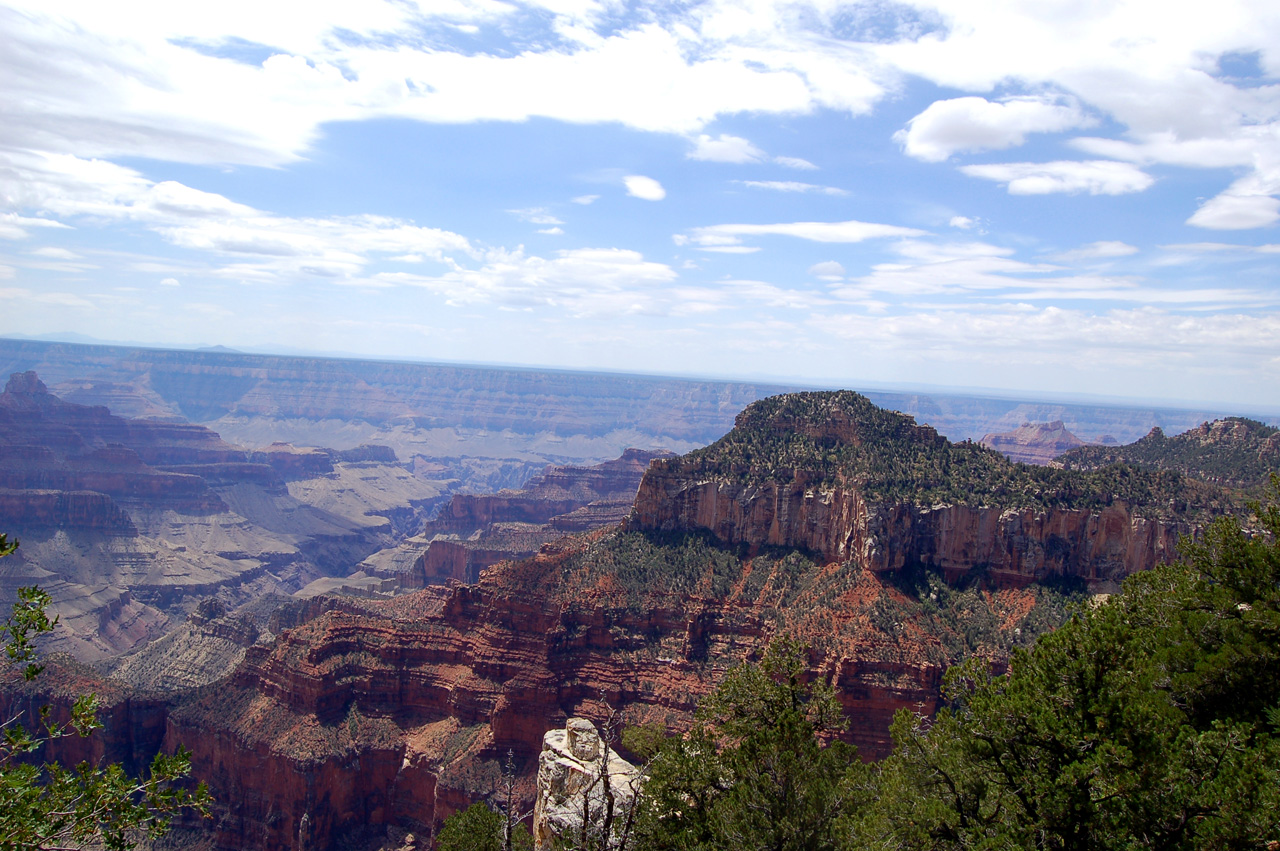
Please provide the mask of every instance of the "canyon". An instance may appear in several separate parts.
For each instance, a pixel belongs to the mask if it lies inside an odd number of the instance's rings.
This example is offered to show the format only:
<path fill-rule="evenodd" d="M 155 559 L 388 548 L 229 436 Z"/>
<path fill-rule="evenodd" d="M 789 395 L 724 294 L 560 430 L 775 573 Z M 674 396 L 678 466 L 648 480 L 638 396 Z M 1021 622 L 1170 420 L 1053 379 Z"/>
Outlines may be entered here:
<path fill-rule="evenodd" d="M 648 462 L 625 522 L 540 543 L 533 556 L 503 560 L 391 598 L 315 595 L 240 613 L 213 606 L 194 611 L 184 634 L 146 660 L 175 684 L 167 698 L 150 702 L 116 681 L 56 674 L 44 685 L 6 687 L 0 711 L 65 700 L 67 677 L 76 689 L 101 688 L 113 723 L 93 747 L 106 755 L 183 744 L 193 751 L 193 768 L 220 801 L 213 825 L 183 824 L 179 835 L 223 848 L 326 848 L 360 841 L 374 847 L 401 831 L 429 834 L 446 815 L 495 793 L 508 751 L 517 765 L 519 794 L 528 803 L 544 733 L 578 717 L 599 721 L 616 709 L 627 723 L 657 722 L 674 732 L 687 725 L 697 701 L 732 666 L 757 655 L 772 636 L 787 632 L 808 644 L 810 675 L 832 684 L 850 720 L 849 738 L 867 759 L 889 751 L 888 725 L 895 711 L 935 712 L 942 673 L 958 660 L 978 653 L 998 667 L 1011 652 L 1062 621 L 1072 592 L 1109 589 L 1124 576 L 1170 558 L 1177 535 L 1191 533 L 1213 512 L 1197 501 L 1218 491 L 1134 468 L 1119 481 L 1113 473 L 1025 467 L 971 443 L 953 444 L 934 430 L 855 394 L 800 393 L 748 405 L 722 440 L 679 457 L 623 456 L 608 476 L 589 467 L 554 466 L 524 491 L 550 497 L 538 515 L 514 493 L 460 498 L 425 530 L 459 539 L 512 521 L 544 526 L 582 510 L 555 502 L 601 495 Z M 220 665 L 225 677 L 204 683 L 168 658 L 190 666 Z"/>
<path fill-rule="evenodd" d="M 255 451 L 231 445 L 203 426 L 172 420 L 129 419 L 112 414 L 104 407 L 70 403 L 51 393 L 35 372 L 14 373 L 0 397 L 0 524 L 23 545 L 0 565 L 0 602 L 8 606 L 21 585 L 39 584 L 52 595 L 59 624 L 46 649 L 67 651 L 84 661 L 105 660 L 143 645 L 180 624 L 201 601 L 215 594 L 236 605 L 266 594 L 289 594 L 320 576 L 348 571 L 354 562 L 395 542 L 390 515 L 416 526 L 449 483 L 419 479 L 399 465 L 387 446 L 331 451 L 275 444 Z"/>

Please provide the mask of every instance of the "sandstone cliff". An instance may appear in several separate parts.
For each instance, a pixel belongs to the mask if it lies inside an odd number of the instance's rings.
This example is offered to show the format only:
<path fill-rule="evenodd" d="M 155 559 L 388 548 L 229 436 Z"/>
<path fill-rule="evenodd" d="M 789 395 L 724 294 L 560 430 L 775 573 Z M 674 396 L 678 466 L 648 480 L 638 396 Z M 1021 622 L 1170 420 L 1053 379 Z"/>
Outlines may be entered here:
<path fill-rule="evenodd" d="M 528 481 L 522 489 L 482 495 L 455 494 L 431 522 L 427 523 L 420 537 L 403 543 L 399 549 L 418 549 L 420 553 L 410 565 L 402 558 L 375 557 L 369 571 L 377 576 L 407 571 L 400 579 L 405 588 L 446 581 L 475 582 L 482 570 L 505 559 L 531 557 L 541 546 L 570 532 L 582 532 L 619 523 L 627 516 L 644 473 L 654 460 L 672 457 L 670 452 L 629 448 L 618 458 L 590 466 L 552 465 Z"/>
<path fill-rule="evenodd" d="M 486 573 L 478 585 L 432 589 L 382 602 L 349 600 L 281 633 L 272 647 L 254 646 L 231 679 L 196 694 L 170 713 L 167 740 L 193 749 L 195 770 L 228 805 L 218 821 L 218 848 L 298 848 L 297 831 L 305 816 L 314 847 L 328 847 L 356 828 L 392 826 L 419 833 L 497 787 L 500 763 L 511 749 L 521 770 L 523 807 L 532 799 L 532 775 L 544 733 L 574 715 L 603 720 L 603 697 L 632 723 L 653 719 L 678 729 L 687 723 L 697 697 L 710 689 L 722 672 L 785 627 L 815 642 L 814 669 L 836 685 L 853 722 L 852 738 L 868 756 L 885 754 L 889 721 L 897 708 L 933 709 L 941 671 L 970 635 L 983 636 L 985 652 L 997 653 L 1041 628 L 1036 593 L 1013 590 L 951 598 L 942 586 L 906 594 L 858 569 L 760 557 L 743 562 L 707 549 L 688 553 L 689 592 L 663 586 L 630 599 L 611 563 L 644 551 L 643 562 L 669 557 L 673 551 L 633 533 L 599 532 L 522 562 L 508 562 Z M 931 592 L 955 621 L 933 623 L 919 601 Z M 732 587 L 717 590 L 714 576 L 732 568 L 738 575 Z"/>

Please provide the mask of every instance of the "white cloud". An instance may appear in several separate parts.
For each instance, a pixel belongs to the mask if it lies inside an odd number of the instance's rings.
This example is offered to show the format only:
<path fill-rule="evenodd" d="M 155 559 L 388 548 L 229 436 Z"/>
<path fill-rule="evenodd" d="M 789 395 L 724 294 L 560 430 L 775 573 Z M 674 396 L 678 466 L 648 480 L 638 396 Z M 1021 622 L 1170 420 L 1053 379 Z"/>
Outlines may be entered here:
<path fill-rule="evenodd" d="M 831 290 L 833 296 L 856 305 L 881 295 L 912 299 L 924 296 L 963 297 L 970 306 L 977 300 L 1040 302 L 1075 301 L 1117 302 L 1188 307 L 1250 304 L 1274 305 L 1280 302 L 1280 295 L 1240 288 L 1186 288 L 1172 287 L 1133 276 L 1094 274 L 1063 274 L 1063 267 L 1047 263 L 1030 263 L 1016 259 L 1012 248 L 980 242 L 939 243 L 920 239 L 905 239 L 889 246 L 902 260 L 875 264 L 869 274 L 851 279 Z M 1102 247 L 1102 252 L 1119 248 Z"/>
<path fill-rule="evenodd" d="M 55 247 L 50 247 L 46 246 L 35 249 L 30 252 L 34 256 L 49 258 L 57 260 L 73 260 L 80 259 L 80 255 L 67 249 Z"/>
<path fill-rule="evenodd" d="M 818 166 L 802 158 L 785 156 L 775 156 L 772 161 L 785 167 L 802 170 L 817 170 Z"/>
<path fill-rule="evenodd" d="M 549 235 L 564 235 L 564 230 L 560 227 L 556 226 L 551 228 L 538 229 L 537 233 Z"/>
<path fill-rule="evenodd" d="M 1064 262 L 1095 259 L 1107 259 L 1133 255 L 1139 252 L 1138 248 L 1120 241 L 1097 241 L 1082 246 L 1076 249 L 1053 255 L 1053 259 Z"/>
<path fill-rule="evenodd" d="M 1251 165 L 1260 140 L 1255 134 L 1241 135 L 1234 138 L 1212 138 L 1180 139 L 1172 132 L 1160 131 L 1143 135 L 1141 141 L 1087 137 L 1076 138 L 1070 141 L 1071 146 L 1097 156 L 1143 164 L 1158 163 L 1188 167 L 1217 168 Z"/>
<path fill-rule="evenodd" d="M 1206 377 L 1209 383 L 1199 390 L 1211 392 L 1214 379 L 1229 373 L 1263 383 L 1280 376 L 1280 363 L 1276 363 L 1274 341 L 1280 338 L 1280 317 L 1236 312 L 1210 316 L 1190 316 L 1149 306 L 1098 313 L 1055 306 L 1036 308 L 1029 305 L 1007 304 L 984 310 L 935 310 L 885 317 L 827 311 L 814 313 L 809 321 L 818 332 L 853 341 L 864 351 L 886 350 L 931 364 L 946 363 L 984 364 L 999 371 L 1015 366 L 1037 369 L 1092 362 L 1107 364 L 1127 376 L 1138 372 L 1169 382 L 1170 394 L 1185 386 L 1194 372 Z"/>
<path fill-rule="evenodd" d="M 599 9 L 587 14 L 557 6 L 551 25 L 557 38 L 530 43 L 510 25 L 519 49 L 460 53 L 423 39 L 424 30 L 443 24 L 455 29 L 519 16 L 519 3 L 419 4 L 372 0 L 355 15 L 349 8 L 284 1 L 267 14 L 253 5 L 233 1 L 214 9 L 115 9 L 112 15 L 84 3 L 74 5 L 14 0 L 16 7 L 0 13 L 0 61 L 6 68 L 6 117 L 0 143 L 99 157 L 138 156 L 201 163 L 281 164 L 302 157 L 326 123 L 388 117 L 447 123 L 544 117 L 578 123 L 617 122 L 635 129 L 684 134 L 698 133 L 718 116 L 748 112 L 806 113 L 821 105 L 862 114 L 884 94 L 884 73 L 849 46 L 815 42 L 786 9 L 759 5 L 748 28 L 730 25 L 728 10 L 710 4 L 683 13 L 668 8 L 598 32 Z M 247 60 L 209 55 L 245 42 L 261 46 L 262 59 Z"/>
<path fill-rule="evenodd" d="M 724 224 L 694 228 L 689 233 L 688 239 L 695 244 L 705 247 L 735 245 L 741 242 L 742 236 L 763 236 L 780 235 L 827 243 L 855 243 L 877 238 L 917 236 L 925 232 L 912 228 L 857 221 L 838 222 L 800 222 L 769 224 Z"/>
<path fill-rule="evenodd" d="M 818 185 L 795 181 L 765 181 L 741 180 L 736 182 L 746 186 L 783 192 L 800 193 L 814 193 L 841 196 L 846 196 L 850 194 L 847 190 L 829 186 Z"/>
<path fill-rule="evenodd" d="M 543 308 L 563 310 L 574 316 L 620 315 L 634 313 L 669 313 L 677 308 L 679 299 L 663 286 L 677 280 L 678 274 L 666 264 L 648 261 L 638 252 L 620 249 L 572 249 L 559 251 L 551 258 L 525 255 L 523 251 L 493 250 L 486 255 L 484 264 L 478 269 L 459 268 L 437 276 L 398 274 L 373 276 L 377 281 L 422 287 L 435 293 L 453 305 L 484 304 L 521 308 Z"/>
<path fill-rule="evenodd" d="M 163 279 L 159 282 L 161 286 L 172 287 L 180 287 L 180 282 L 176 278 L 168 277 Z"/>
<path fill-rule="evenodd" d="M 1199 253 L 1206 252 L 1237 252 L 1270 254 L 1275 253 L 1280 253 L 1280 244 L 1246 245 L 1230 243 L 1222 243 L 1203 242 L 1199 243 L 1172 244 L 1159 246 L 1162 250 Z"/>
<path fill-rule="evenodd" d="M 649 177 L 638 175 L 628 175 L 623 180 L 628 195 L 644 200 L 653 201 L 658 201 L 666 198 L 666 191 L 658 181 Z"/>
<path fill-rule="evenodd" d="M 97 222 L 125 222 L 141 224 L 175 246 L 214 254 L 257 258 L 250 264 L 224 268 L 226 274 L 247 276 L 254 280 L 287 280 L 299 276 L 339 277 L 358 275 L 374 259 L 414 253 L 443 263 L 453 254 L 472 255 L 476 252 L 464 237 L 445 230 L 418 226 L 396 219 L 371 215 L 322 218 L 279 217 L 173 181 L 152 182 L 134 170 L 101 160 L 88 160 L 71 156 L 0 151 L 0 197 L 17 199 L 20 206 L 65 218 L 87 218 Z M 21 226 L 68 227 L 55 220 L 20 218 Z"/>
<path fill-rule="evenodd" d="M 1013 195 L 1087 192 L 1093 195 L 1115 195 L 1144 191 L 1154 183 L 1154 179 L 1131 164 L 1104 160 L 1088 161 L 1060 161 L 1044 163 L 1014 163 L 970 165 L 959 168 L 966 175 L 1007 184 L 1008 192 Z"/>
<path fill-rule="evenodd" d="M 939 101 L 914 117 L 901 136 L 908 153 L 937 161 L 962 150 L 1006 148 L 1032 133 L 1059 131 L 1087 123 L 1089 114 L 1107 115 L 1127 137 L 1077 141 L 1094 155 L 1137 162 L 1247 167 L 1273 179 L 1280 170 L 1273 87 L 1245 85 L 1219 74 L 1216 59 L 1225 53 L 1257 53 L 1265 74 L 1280 75 L 1280 23 L 1245 0 L 1225 0 L 1212 16 L 1171 14 L 1152 0 L 1119 0 L 1104 7 L 982 4 L 943 0 L 869 9 L 820 3 L 752 2 L 658 6 L 628 21 L 594 3 L 447 2 L 419 4 L 372 0 L 360 9 L 283 0 L 270 14 L 238 0 L 211 9 L 179 3 L 166 7 L 14 0 L 0 14 L 0 73 L 6 92 L 0 147 L 107 158 L 124 156 L 205 163 L 276 165 L 303 158 L 328 124 L 389 117 L 431 122 L 520 121 L 539 116 L 574 123 L 605 123 L 698 137 L 719 116 L 745 113 L 799 115 L 825 108 L 863 115 L 910 75 L 973 95 Z M 511 42 L 464 52 L 422 37 L 433 29 L 480 33 L 481 28 Z M 1199 219 L 1215 223 L 1265 218 L 1262 201 L 1227 216 L 1211 208 Z M 749 142 L 724 134 L 708 141 L 737 157 L 759 155 Z M 528 38 L 522 17 L 546 22 L 547 32 Z M 252 60 L 224 55 L 239 44 L 259 47 Z M 773 157 L 781 166 L 813 167 L 798 157 Z M 997 87 L 1031 94 L 988 100 Z"/>
<path fill-rule="evenodd" d="M 1207 201 L 1187 220 L 1187 224 L 1208 229 L 1225 230 L 1251 229 L 1270 225 L 1280 220 L 1280 200 L 1269 195 L 1259 194 L 1242 194 L 1229 190 Z"/>
<path fill-rule="evenodd" d="M 938 12 L 946 27 L 926 37 L 901 39 L 871 48 L 881 61 L 943 87 L 981 93 L 1012 84 L 1023 91 L 1066 91 L 1092 113 L 1103 115 L 1120 127 L 1123 139 L 1083 138 L 1073 143 L 1093 155 L 1137 163 L 1219 168 L 1245 167 L 1261 181 L 1280 181 L 1280 120 L 1273 86 L 1257 84 L 1280 75 L 1280 20 L 1267 5 L 1245 0 L 1226 0 L 1209 14 L 1176 14 L 1154 0 L 1121 0 L 1105 4 L 994 4 L 942 0 L 928 5 Z M 1241 202 L 1233 198 L 1209 208 L 1195 223 L 1236 227 L 1268 219 L 1268 204 L 1259 200 Z M 1256 55 L 1263 78 L 1243 81 L 1221 75 L 1217 60 L 1227 53 Z M 1276 186 L 1261 194 L 1276 195 Z"/>
<path fill-rule="evenodd" d="M 589 205 L 598 200 L 600 196 L 595 194 L 588 194 L 586 195 L 577 196 L 571 199 L 572 203 L 583 205 Z"/>
<path fill-rule="evenodd" d="M 28 228 L 46 228 L 69 229 L 69 226 L 54 220 L 26 217 L 13 213 L 0 213 L 0 239 L 24 239 L 30 236 Z M 0 177 L 0 192 L 7 192 L 4 182 Z M 0 165 L 4 165 L 1 160 Z M 5 198 L 3 194 L 0 198 Z"/>
<path fill-rule="evenodd" d="M 565 223 L 549 211 L 547 207 L 533 207 L 532 208 L 514 209 L 507 211 L 523 221 L 534 224 L 549 225 L 560 225 Z"/>
<path fill-rule="evenodd" d="M 1010 97 L 997 102 L 971 96 L 934 102 L 922 112 L 908 121 L 907 128 L 896 133 L 894 137 L 909 156 L 928 162 L 943 162 L 956 153 L 1004 149 L 1022 144 L 1028 134 L 1036 132 L 1059 132 L 1089 123 L 1089 118 L 1074 104 L 1038 97 Z"/>
<path fill-rule="evenodd" d="M 714 139 L 708 135 L 702 134 L 695 139 L 695 149 L 687 154 L 688 158 L 698 160 L 737 164 L 760 162 L 766 154 L 745 138 L 723 134 Z"/>
<path fill-rule="evenodd" d="M 977 220 L 970 217 L 956 215 L 951 217 L 948 223 L 949 226 L 961 229 L 971 229 L 976 226 Z"/>
<path fill-rule="evenodd" d="M 822 261 L 808 268 L 808 273 L 825 280 L 842 280 L 846 272 L 844 266 L 836 261 Z"/>

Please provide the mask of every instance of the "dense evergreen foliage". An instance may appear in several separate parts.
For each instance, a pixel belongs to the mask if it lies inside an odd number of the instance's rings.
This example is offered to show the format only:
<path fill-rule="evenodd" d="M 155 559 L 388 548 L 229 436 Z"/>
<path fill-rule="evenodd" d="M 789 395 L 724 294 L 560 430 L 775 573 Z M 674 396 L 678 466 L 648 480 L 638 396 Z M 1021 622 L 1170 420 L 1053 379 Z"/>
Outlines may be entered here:
<path fill-rule="evenodd" d="M 1058 630 L 1043 636 L 1029 649 L 1014 649 L 1006 674 L 993 675 L 987 661 L 977 657 L 949 671 L 945 691 L 950 704 L 931 720 L 902 710 L 894 724 L 895 752 L 880 764 L 865 768 L 839 742 L 826 743 L 839 728 L 829 691 L 820 683 L 805 685 L 794 645 L 774 647 L 759 666 L 735 669 L 699 710 L 698 723 L 688 735 L 662 743 L 653 759 L 636 849 L 770 848 L 779 851 L 831 849 L 1272 849 L 1280 838 L 1280 479 L 1273 476 L 1270 505 L 1255 505 L 1249 531 L 1227 518 L 1212 524 L 1200 542 L 1185 544 L 1183 562 L 1131 576 L 1120 594 L 1082 609 Z"/>
<path fill-rule="evenodd" d="M 841 391 L 786 394 L 755 402 L 740 414 L 732 431 L 714 444 L 662 464 L 695 476 L 731 480 L 749 486 L 798 477 L 810 486 L 856 485 L 871 499 L 893 502 L 973 504 L 1009 507 L 1097 509 L 1118 501 L 1143 508 L 1150 515 L 1169 516 L 1215 508 L 1222 495 L 1198 482 L 1189 481 L 1174 469 L 1148 470 L 1115 463 L 1082 472 L 1013 463 L 997 452 L 969 442 L 953 444 L 926 426 L 917 426 L 911 417 L 879 408 L 859 393 Z"/>
<path fill-rule="evenodd" d="M 1205 424 L 1173 437 L 1167 436 L 1158 428 L 1135 443 L 1117 447 L 1087 446 L 1070 451 L 1057 460 L 1068 470 L 1093 471 L 1118 463 L 1154 470 L 1176 471 L 1186 476 L 1214 484 L 1243 489 L 1261 488 L 1280 466 L 1280 430 L 1251 419 L 1232 417 Z"/>
<path fill-rule="evenodd" d="M 842 730 L 844 723 L 839 704 L 828 687 L 803 681 L 804 663 L 798 646 L 785 641 L 773 644 L 759 666 L 744 665 L 731 670 L 715 692 L 700 704 L 695 727 L 687 736 L 668 739 L 653 753 L 649 765 L 650 780 L 641 800 L 634 847 L 656 851 L 693 851 L 790 849 L 816 851 L 837 847 L 849 820 L 866 802 L 868 769 L 857 760 L 854 749 L 838 741 L 825 745 L 823 739 Z"/>
<path fill-rule="evenodd" d="M 436 851 L 527 851 L 532 848 L 532 840 L 528 831 L 521 825 L 515 825 L 510 834 L 510 845 L 506 843 L 507 821 L 504 815 L 492 809 L 481 801 L 448 817 L 436 838 Z"/>

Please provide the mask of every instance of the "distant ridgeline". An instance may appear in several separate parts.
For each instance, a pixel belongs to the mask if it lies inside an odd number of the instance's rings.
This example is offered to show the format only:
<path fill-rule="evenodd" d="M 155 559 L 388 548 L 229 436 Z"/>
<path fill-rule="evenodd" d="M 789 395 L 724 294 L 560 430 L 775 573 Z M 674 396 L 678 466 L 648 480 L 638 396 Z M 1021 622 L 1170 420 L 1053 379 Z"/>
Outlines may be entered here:
<path fill-rule="evenodd" d="M 1175 437 L 1167 437 L 1160 428 L 1155 428 L 1146 436 L 1133 444 L 1117 447 L 1090 446 L 1077 448 L 1057 459 L 1053 464 L 1074 471 L 1096 471 L 1118 463 L 1162 471 L 1173 471 L 1206 483 L 1253 492 L 1265 485 L 1272 474 L 1280 470 L 1280 430 L 1251 419 L 1232 417 L 1201 425 Z"/>
<path fill-rule="evenodd" d="M 698 478 L 717 478 L 752 487 L 791 478 L 811 488 L 855 487 L 867 500 L 886 503 L 959 504 L 1007 509 L 1040 508 L 1096 510 L 1121 501 L 1149 517 L 1191 519 L 1228 509 L 1224 494 L 1187 477 L 1212 481 L 1182 468 L 1172 453 L 1168 465 L 1147 464 L 1144 456 L 1129 458 L 1122 448 L 1090 447 L 1077 450 L 1067 457 L 1109 458 L 1097 463 L 1064 469 L 1021 465 L 973 442 L 953 443 L 904 414 L 882 409 L 860 394 L 842 391 L 787 394 L 758 401 L 739 414 L 734 429 L 712 445 L 662 464 L 666 471 Z M 1278 431 L 1252 422 L 1272 435 Z M 1274 447 L 1270 469 L 1276 469 Z"/>

